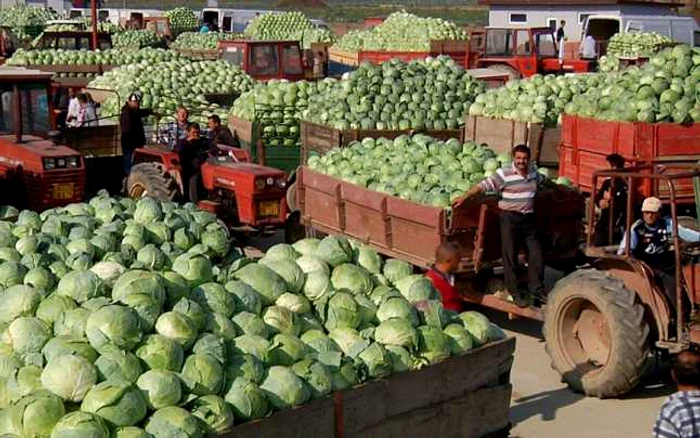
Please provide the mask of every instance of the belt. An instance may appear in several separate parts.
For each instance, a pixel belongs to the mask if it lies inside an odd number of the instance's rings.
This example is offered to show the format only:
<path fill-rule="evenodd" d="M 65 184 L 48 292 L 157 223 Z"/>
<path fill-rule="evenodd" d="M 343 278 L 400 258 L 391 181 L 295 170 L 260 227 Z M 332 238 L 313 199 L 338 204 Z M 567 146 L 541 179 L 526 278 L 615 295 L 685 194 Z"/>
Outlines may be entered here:
<path fill-rule="evenodd" d="M 506 210 L 501 210 L 502 214 L 515 216 L 520 217 L 527 217 L 531 215 L 534 215 L 534 212 L 530 212 L 526 213 L 516 211 Z"/>

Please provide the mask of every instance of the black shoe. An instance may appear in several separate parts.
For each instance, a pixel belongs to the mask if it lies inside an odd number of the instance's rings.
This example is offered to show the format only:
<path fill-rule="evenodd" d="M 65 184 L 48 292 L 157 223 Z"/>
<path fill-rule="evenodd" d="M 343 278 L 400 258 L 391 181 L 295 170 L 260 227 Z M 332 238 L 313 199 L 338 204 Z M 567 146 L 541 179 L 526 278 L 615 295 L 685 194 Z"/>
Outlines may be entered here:
<path fill-rule="evenodd" d="M 531 300 L 529 296 L 521 293 L 518 293 L 513 295 L 513 300 L 516 305 L 521 308 L 527 308 L 531 306 Z"/>
<path fill-rule="evenodd" d="M 532 295 L 534 301 L 543 305 L 545 305 L 547 301 L 547 294 L 543 293 L 539 292 L 541 293 L 537 293 L 533 294 Z"/>

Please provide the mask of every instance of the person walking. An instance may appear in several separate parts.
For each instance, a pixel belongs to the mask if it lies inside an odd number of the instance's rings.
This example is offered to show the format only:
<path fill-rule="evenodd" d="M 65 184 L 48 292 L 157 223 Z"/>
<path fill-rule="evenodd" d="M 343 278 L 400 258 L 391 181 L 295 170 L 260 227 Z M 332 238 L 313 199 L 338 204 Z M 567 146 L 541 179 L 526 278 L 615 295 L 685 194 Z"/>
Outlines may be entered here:
<path fill-rule="evenodd" d="M 520 144 L 512 149 L 513 162 L 499 169 L 492 175 L 470 189 L 466 194 L 467 198 L 486 192 L 496 192 L 500 194 L 499 202 L 502 254 L 502 260 L 506 286 L 515 303 L 520 307 L 528 307 L 533 299 L 545 302 L 546 298 L 543 281 L 544 275 L 544 266 L 541 245 L 538 239 L 534 203 L 538 188 L 546 181 L 546 177 L 537 171 L 536 167 L 530 161 L 531 154 L 528 146 Z M 516 272 L 516 265 L 518 250 L 524 243 L 527 248 L 528 280 L 528 294 L 521 293 L 518 286 L 518 278 Z"/>
<path fill-rule="evenodd" d="M 121 145 L 123 156 L 123 163 L 125 175 L 129 174 L 132 165 L 133 157 L 133 153 L 135 149 L 145 146 L 146 140 L 143 119 L 146 117 L 154 114 L 152 110 L 140 108 L 141 95 L 138 91 L 131 94 L 121 111 L 120 118 Z"/>
<path fill-rule="evenodd" d="M 700 438 L 700 354 L 695 350 L 685 350 L 673 356 L 671 363 L 671 375 L 677 386 L 677 392 L 669 396 L 663 403 L 653 429 L 653 438 Z"/>
<path fill-rule="evenodd" d="M 580 58 L 586 60 L 596 60 L 597 58 L 596 41 L 588 30 L 584 39 L 581 43 L 579 50 Z"/>

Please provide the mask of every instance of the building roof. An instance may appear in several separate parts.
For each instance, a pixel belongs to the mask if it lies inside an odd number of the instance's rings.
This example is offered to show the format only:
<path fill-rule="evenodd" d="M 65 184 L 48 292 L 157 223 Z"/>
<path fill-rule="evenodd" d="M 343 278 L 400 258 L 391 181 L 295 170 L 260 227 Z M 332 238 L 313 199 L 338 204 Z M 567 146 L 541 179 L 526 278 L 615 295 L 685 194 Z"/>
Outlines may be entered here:
<path fill-rule="evenodd" d="M 478 5 L 497 6 L 549 6 L 553 7 L 560 6 L 582 6 L 605 5 L 634 4 L 639 5 L 677 7 L 683 6 L 682 0 L 477 0 Z"/>

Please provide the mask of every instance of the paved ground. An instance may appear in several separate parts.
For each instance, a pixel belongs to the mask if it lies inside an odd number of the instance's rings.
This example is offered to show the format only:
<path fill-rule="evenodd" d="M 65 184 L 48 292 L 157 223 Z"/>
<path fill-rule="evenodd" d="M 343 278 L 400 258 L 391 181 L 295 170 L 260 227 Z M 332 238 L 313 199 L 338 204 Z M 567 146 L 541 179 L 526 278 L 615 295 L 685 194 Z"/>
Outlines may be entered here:
<path fill-rule="evenodd" d="M 657 412 L 664 399 L 673 389 L 668 382 L 668 371 L 663 367 L 656 373 L 652 362 L 649 372 L 638 389 L 624 398 L 603 400 L 584 397 L 569 390 L 560 382 L 558 374 L 551 369 L 540 333 L 541 323 L 520 319 L 511 322 L 497 314 L 488 314 L 492 319 L 516 337 L 516 350 L 514 366 L 511 377 L 514 389 L 511 408 L 512 438 L 582 438 L 605 437 L 649 437 Z"/>

